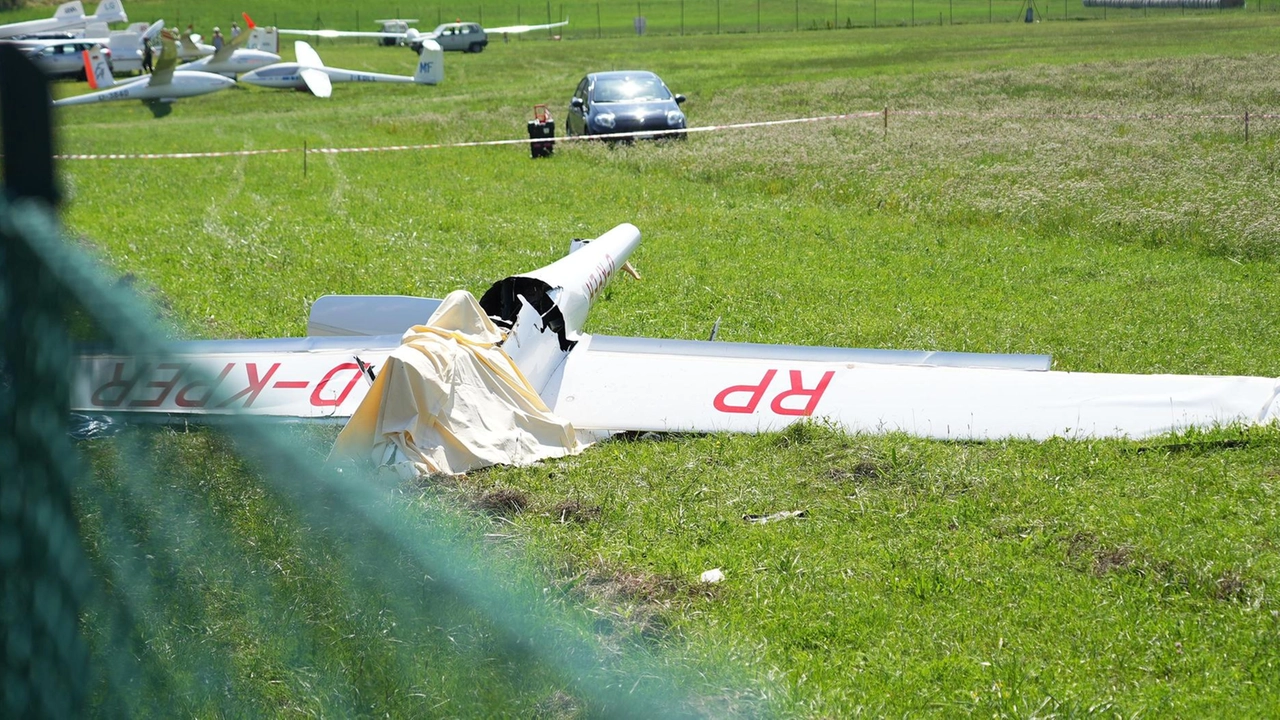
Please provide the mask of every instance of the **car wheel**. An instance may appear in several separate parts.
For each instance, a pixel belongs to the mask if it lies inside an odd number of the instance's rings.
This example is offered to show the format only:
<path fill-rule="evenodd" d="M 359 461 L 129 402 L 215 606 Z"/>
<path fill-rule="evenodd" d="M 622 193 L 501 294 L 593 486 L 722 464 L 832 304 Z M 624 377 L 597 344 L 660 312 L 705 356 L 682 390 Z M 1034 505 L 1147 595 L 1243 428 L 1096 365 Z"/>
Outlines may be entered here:
<path fill-rule="evenodd" d="M 468 47 L 467 52 L 472 53 L 478 53 L 482 51 L 484 46 L 480 43 L 471 43 Z"/>

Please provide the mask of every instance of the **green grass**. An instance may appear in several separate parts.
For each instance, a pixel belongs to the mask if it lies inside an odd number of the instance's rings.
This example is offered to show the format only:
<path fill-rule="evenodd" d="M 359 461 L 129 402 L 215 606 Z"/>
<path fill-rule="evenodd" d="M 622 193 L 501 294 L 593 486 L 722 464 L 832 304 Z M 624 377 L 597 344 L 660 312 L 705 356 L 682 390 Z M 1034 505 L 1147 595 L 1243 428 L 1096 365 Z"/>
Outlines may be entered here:
<path fill-rule="evenodd" d="M 194 24 L 198 32 L 208 34 L 214 25 L 228 26 L 247 10 L 258 23 L 298 29 L 375 30 L 375 18 L 415 17 L 419 28 L 428 30 L 440 23 L 458 20 L 481 22 L 488 27 L 549 23 L 568 18 L 571 25 L 554 31 L 568 40 L 633 36 L 636 16 L 646 17 L 648 36 L 749 33 L 933 25 L 1022 23 L 1026 6 L 1021 0 L 644 0 L 637 2 L 551 2 L 532 0 L 488 0 L 484 2 L 415 3 L 390 1 L 355 5 L 337 0 L 317 0 L 307 3 L 261 0 L 249 8 L 234 2 L 202 2 L 197 5 L 169 0 L 159 2 L 133 0 L 125 8 L 134 22 L 164 18 L 172 28 Z M 1035 3 L 1041 21 L 1116 20 L 1152 20 L 1169 18 L 1238 16 L 1262 25 L 1264 15 L 1280 10 L 1278 0 L 1248 0 L 1246 8 L 1223 10 L 1168 9 L 1126 10 L 1084 7 L 1079 0 L 1060 2 Z M 49 18 L 54 2 L 50 0 L 5 15 L 17 19 Z M 516 42 L 536 41 L 547 37 L 547 33 L 532 33 Z"/>
<path fill-rule="evenodd" d="M 118 272 L 163 300 L 161 313 L 185 333 L 201 337 L 301 335 L 308 304 L 322 293 L 481 293 L 494 279 L 554 260 L 571 239 L 634 221 L 646 237 L 634 260 L 646 279 L 613 284 L 592 312 L 591 332 L 702 339 L 721 317 L 721 340 L 1053 354 L 1058 370 L 1279 375 L 1280 319 L 1275 300 L 1280 231 L 1276 120 L 1255 120 L 1245 143 L 1242 115 L 1280 112 L 1272 14 L 1180 19 L 630 39 L 496 46 L 478 56 L 450 56 L 439 88 L 337 86 L 331 101 L 248 88 L 181 102 L 161 121 L 134 104 L 71 108 L 59 113 L 63 152 L 131 152 L 402 144 L 519 137 L 531 104 L 549 101 L 558 117 L 577 79 L 589 69 L 651 67 L 685 95 L 692 125 L 892 108 L 887 135 L 877 119 L 698 135 L 687 142 L 626 147 L 560 144 L 553 159 L 535 162 L 519 147 L 311 156 L 304 176 L 301 154 L 230 159 L 64 163 L 68 223 Z M 937 443 L 896 436 L 846 436 L 815 424 L 768 436 L 681 436 L 610 441 L 568 460 L 474 473 L 453 487 L 401 487 L 401 504 L 423 521 L 503 488 L 525 494 L 529 508 L 500 520 L 461 510 L 459 535 L 501 534 L 493 554 L 535 559 L 535 583 L 594 616 L 593 641 L 622 653 L 621 669 L 659 667 L 708 714 L 879 715 L 930 712 L 1018 715 L 1274 715 L 1279 704 L 1276 603 L 1280 430 L 1223 430 L 1147 442 Z M 434 713 L 574 714 L 584 709 L 552 663 L 531 660 L 527 679 L 466 604 L 433 604 L 470 637 L 455 654 L 445 634 L 379 633 L 381 588 L 339 562 L 345 540 L 321 533 L 209 431 L 166 433 L 123 457 L 109 441 L 92 446 L 107 497 L 133 466 L 183 469 L 151 492 L 180 512 L 211 504 L 204 537 L 213 564 L 271 576 L 274 590 L 225 594 L 242 580 L 211 581 L 178 562 L 174 610 L 220 628 L 207 658 L 228 665 L 242 709 L 297 714 Z M 319 48 L 329 65 L 408 73 L 405 51 L 327 44 Z M 164 613 L 146 623 L 162 663 L 200 645 L 191 622 L 165 629 Z M 741 516 L 805 509 L 808 518 L 754 526 Z M 437 680 L 421 667 L 439 660 L 475 674 Z M 728 579 L 711 592 L 698 587 L 697 575 L 720 566 Z M 296 439 L 319 466 L 327 434 Z M 160 502 L 133 527 L 165 527 Z M 211 713 L 217 691 L 184 707 Z M 85 523 L 96 534 L 105 522 L 86 506 Z M 288 579 L 275 576 L 274 562 L 297 569 Z"/>

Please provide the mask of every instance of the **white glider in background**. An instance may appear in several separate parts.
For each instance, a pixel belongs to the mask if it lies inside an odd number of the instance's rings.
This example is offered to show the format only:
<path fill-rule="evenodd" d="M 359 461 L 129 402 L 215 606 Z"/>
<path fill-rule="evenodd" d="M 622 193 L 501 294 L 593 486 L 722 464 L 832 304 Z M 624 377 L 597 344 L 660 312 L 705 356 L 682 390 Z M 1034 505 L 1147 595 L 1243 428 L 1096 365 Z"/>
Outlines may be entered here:
<path fill-rule="evenodd" d="M 116 74 L 136 72 L 142 69 L 144 44 L 151 41 L 163 29 L 164 21 L 159 20 L 152 24 L 136 23 L 121 31 L 111 31 L 104 25 L 97 25 L 86 28 L 81 38 L 41 38 L 6 40 L 0 41 L 17 46 L 39 67 L 49 75 L 79 75 L 85 72 L 82 53 L 96 44 L 103 46 L 112 71 Z"/>
<path fill-rule="evenodd" d="M 537 25 L 519 25 L 485 28 L 477 23 L 465 22 L 446 23 L 440 25 L 432 31 L 424 33 L 413 28 L 392 32 L 320 30 L 280 29 L 279 33 L 325 38 L 362 37 L 378 38 L 409 46 L 416 52 L 420 50 L 424 41 L 433 40 L 445 51 L 480 52 L 489 44 L 489 35 L 500 35 L 519 34 L 565 26 L 570 23 L 567 19 L 559 22 Z M 376 21 L 382 24 L 394 21 Z"/>
<path fill-rule="evenodd" d="M 550 266 L 498 281 L 479 300 L 480 315 L 451 327 L 445 323 L 461 303 L 409 297 L 325 296 L 313 304 L 307 338 L 184 342 L 172 345 L 169 356 L 151 359 L 89 354 L 80 357 L 71 406 L 78 413 L 148 415 L 155 418 L 242 414 L 283 418 L 352 419 L 345 431 L 389 414 L 421 424 L 450 428 L 452 399 L 440 411 L 419 405 L 405 380 L 381 382 L 383 372 L 401 373 L 415 362 L 428 366 L 411 338 L 455 337 L 460 347 L 473 335 L 493 337 L 490 321 L 502 330 L 499 342 L 524 402 L 535 394 L 548 411 L 586 433 L 625 431 L 761 432 L 778 430 L 807 418 L 824 418 L 851 432 L 900 432 L 936 439 L 973 440 L 1115 437 L 1137 438 L 1222 424 L 1264 425 L 1280 419 L 1280 378 L 1109 374 L 1049 371 L 1048 356 L 825 348 L 587 335 L 582 331 L 591 305 L 640 243 L 639 230 L 622 224 Z M 479 426 L 498 426 L 507 420 L 490 412 Z M 381 404 L 386 413 L 371 411 L 364 403 Z"/>
<path fill-rule="evenodd" d="M 331 97 L 332 83 L 355 82 L 411 83 L 434 85 L 443 80 L 443 54 L 438 45 L 430 41 L 425 44 L 420 54 L 414 76 L 403 76 L 327 67 L 313 48 L 304 41 L 295 41 L 296 62 L 282 62 L 260 68 L 241 76 L 239 80 L 243 83 L 271 88 L 307 90 L 317 97 Z"/>
<path fill-rule="evenodd" d="M 174 41 L 170 33 L 161 33 L 162 48 L 153 73 L 116 85 L 105 60 L 97 49 L 85 52 L 86 73 L 91 87 L 98 91 L 56 100 L 53 106 L 66 106 L 125 100 L 139 100 L 148 105 L 157 116 L 168 113 L 168 104 L 179 98 L 198 96 L 235 86 L 235 81 L 217 74 L 188 70 L 176 70 L 177 55 Z"/>
<path fill-rule="evenodd" d="M 104 0 L 98 6 L 94 15 L 85 15 L 83 4 L 78 0 L 74 0 L 58 6 L 52 18 L 20 22 L 0 25 L 0 38 L 10 38 L 48 33 L 78 30 L 91 26 L 120 22 L 127 22 L 128 18 L 121 0 Z"/>
<path fill-rule="evenodd" d="M 177 59 L 184 61 L 189 61 L 213 55 L 218 50 L 213 45 L 201 42 L 200 36 L 184 30 L 177 39 Z"/>
<path fill-rule="evenodd" d="M 224 43 L 223 47 L 194 61 L 177 67 L 178 71 L 188 70 L 219 74 L 233 77 L 260 69 L 281 61 L 281 57 L 274 53 L 259 49 L 250 49 L 250 46 L 263 46 L 267 44 L 267 35 L 274 30 L 258 27 L 247 14 L 242 14 L 247 24 L 246 30 L 236 37 Z M 184 44 L 191 42 L 188 35 L 182 38 Z M 179 51 L 180 59 L 183 54 Z"/>

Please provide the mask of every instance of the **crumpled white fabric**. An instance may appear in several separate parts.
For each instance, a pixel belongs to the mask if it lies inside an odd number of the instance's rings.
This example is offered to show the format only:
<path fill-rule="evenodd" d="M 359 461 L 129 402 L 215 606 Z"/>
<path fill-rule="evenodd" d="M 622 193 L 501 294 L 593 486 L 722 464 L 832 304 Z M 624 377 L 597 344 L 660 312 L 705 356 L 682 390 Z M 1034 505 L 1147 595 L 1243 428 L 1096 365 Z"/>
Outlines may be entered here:
<path fill-rule="evenodd" d="M 526 465 L 543 459 L 575 454 L 583 448 L 569 422 L 554 415 L 498 344 L 503 336 L 468 291 L 455 291 L 446 298 L 425 324 L 410 328 L 382 368 L 369 392 L 337 438 L 331 457 L 370 458 L 377 464 L 393 466 L 402 479 L 440 473 L 454 475 L 495 464 Z"/>

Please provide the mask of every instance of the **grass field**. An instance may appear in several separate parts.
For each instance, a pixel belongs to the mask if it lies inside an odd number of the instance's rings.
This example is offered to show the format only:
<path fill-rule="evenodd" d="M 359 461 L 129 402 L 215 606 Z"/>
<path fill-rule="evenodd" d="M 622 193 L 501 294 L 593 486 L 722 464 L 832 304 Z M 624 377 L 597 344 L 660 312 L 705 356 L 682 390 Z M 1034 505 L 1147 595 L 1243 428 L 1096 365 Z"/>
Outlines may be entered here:
<path fill-rule="evenodd" d="M 223 159 L 64 162 L 68 226 L 149 296 L 178 331 L 199 337 L 301 335 L 309 303 L 321 294 L 482 292 L 492 280 L 558 258 L 570 239 L 634 221 L 646 237 L 634 260 L 646 278 L 611 285 L 587 329 L 612 334 L 704 339 L 719 317 L 721 340 L 1052 354 L 1060 370 L 1280 375 L 1276 271 L 1280 261 L 1280 191 L 1276 179 L 1279 95 L 1276 16 L 1259 13 L 1109 22 L 1023 24 L 521 43 L 448 59 L 439 88 L 336 86 L 332 100 L 243 88 L 182 102 L 163 120 L 132 104 L 73 108 L 59 114 L 63 153 L 370 146 L 520 137 L 530 104 L 549 101 L 559 117 L 576 80 L 587 70 L 631 66 L 654 69 L 682 94 L 693 126 L 891 108 L 887 133 L 879 118 L 697 135 L 687 142 L 614 148 L 563 143 L 551 160 L 533 162 L 520 146 L 338 155 L 290 155 Z M 900 436 L 843 435 L 815 423 L 769 436 L 680 436 L 610 441 L 573 458 L 522 469 L 494 468 L 442 486 L 400 486 L 398 505 L 424 526 L 444 515 L 462 538 L 489 535 L 495 557 L 533 559 L 532 585 L 595 618 L 588 640 L 620 656 L 617 671 L 665 675 L 706 714 L 1274 715 L 1280 705 L 1280 609 L 1270 591 L 1280 579 L 1280 430 L 1223 430 L 1144 442 L 937 443 Z M 120 510 L 139 528 L 163 528 L 196 507 L 210 514 L 173 543 L 228 571 L 216 576 L 188 560 L 166 576 L 179 608 L 141 621 L 153 636 L 139 652 L 159 669 L 188 655 L 220 663 L 228 687 L 186 693 L 184 709 L 210 715 L 221 698 L 256 713 L 565 716 L 602 711 L 548 662 L 518 663 L 467 603 L 425 594 L 424 606 L 444 607 L 434 635 L 394 631 L 415 610 L 385 600 L 398 581 L 330 569 L 342 537 L 320 533 L 215 432 L 193 429 L 87 444 L 99 473 L 81 500 L 91 538 L 106 530 L 110 505 L 134 462 L 164 471 L 144 500 Z M 341 43 L 319 48 L 331 65 L 408 73 L 405 51 Z M 741 516 L 804 509 L 808 519 L 752 526 Z M 329 432 L 296 435 L 318 468 Z M 697 585 L 699 573 L 719 566 L 728 578 L 711 592 Z M 262 609 L 233 588 L 268 582 Z M 262 635 L 278 614 L 299 636 Z M 523 512 L 486 501 L 518 496 Z M 436 663 L 473 670 L 436 676 Z"/>
<path fill-rule="evenodd" d="M 227 27 L 246 11 L 259 23 L 297 29 L 375 30 L 375 18 L 414 17 L 419 28 L 428 30 L 441 23 L 459 20 L 479 22 L 489 27 L 549 23 L 568 18 L 571 24 L 554 32 L 567 40 L 634 36 L 636 17 L 645 17 L 647 35 L 739 34 L 881 27 L 1023 22 L 1027 3 L 1023 0 L 641 0 L 637 2 L 565 2 L 541 0 L 488 0 L 472 2 L 417 3 L 391 1 L 355 4 L 332 0 L 316 0 L 306 3 L 259 0 L 250 6 L 224 2 L 136 1 L 126 3 L 126 10 L 134 22 L 164 17 L 173 28 L 194 24 L 198 32 L 208 34 L 215 25 Z M 1248 0 L 1245 7 L 1226 10 L 1168 9 L 1108 9 L 1084 6 L 1079 0 L 1033 2 L 1037 18 L 1044 21 L 1081 20 L 1149 20 L 1173 18 L 1229 16 L 1253 18 L 1280 11 L 1279 0 Z M 14 19 L 49 18 L 53 0 L 46 0 L 10 14 Z M 550 33 L 536 33 L 516 41 L 545 39 Z"/>

